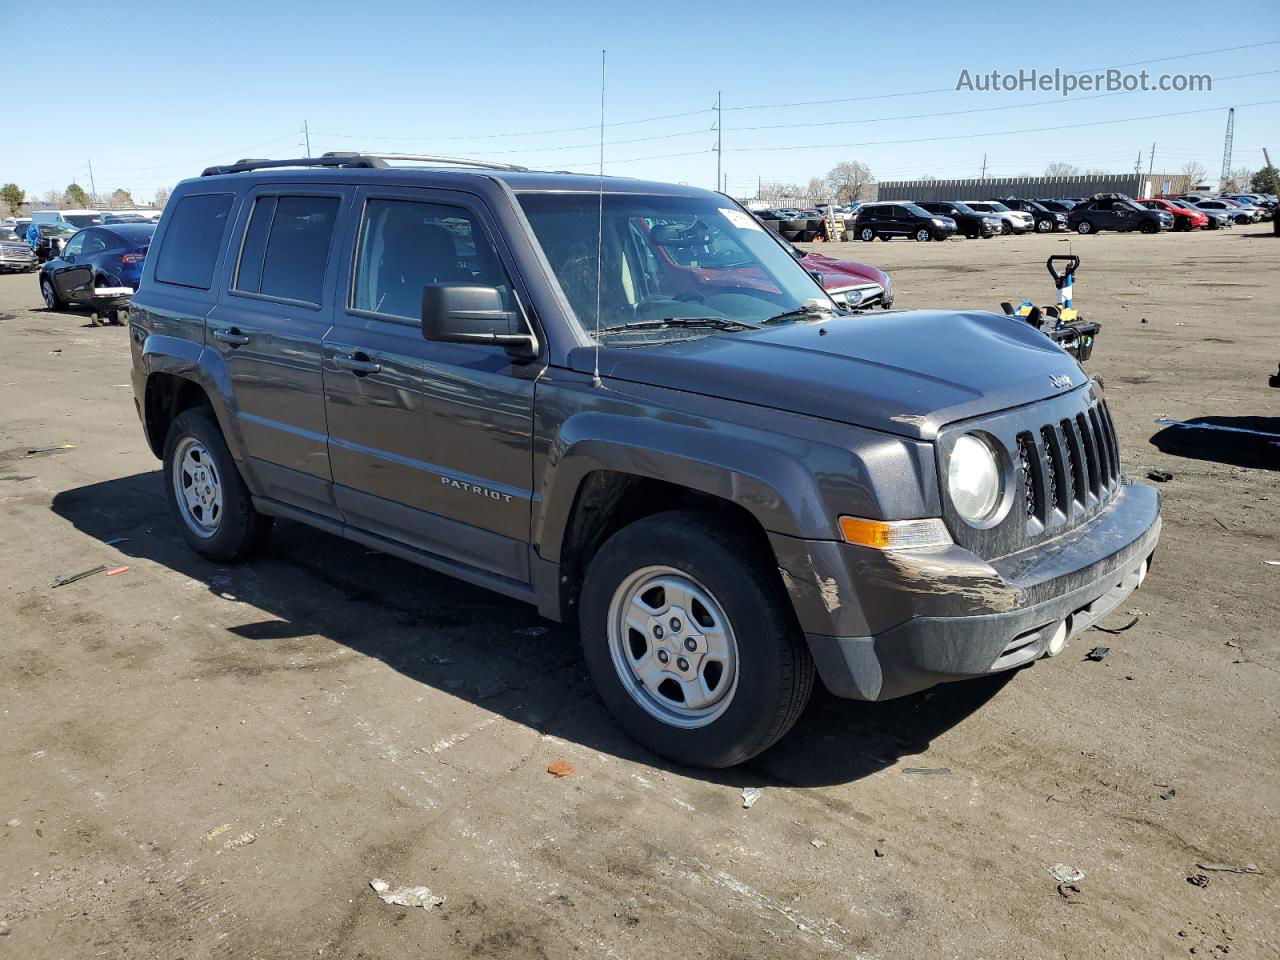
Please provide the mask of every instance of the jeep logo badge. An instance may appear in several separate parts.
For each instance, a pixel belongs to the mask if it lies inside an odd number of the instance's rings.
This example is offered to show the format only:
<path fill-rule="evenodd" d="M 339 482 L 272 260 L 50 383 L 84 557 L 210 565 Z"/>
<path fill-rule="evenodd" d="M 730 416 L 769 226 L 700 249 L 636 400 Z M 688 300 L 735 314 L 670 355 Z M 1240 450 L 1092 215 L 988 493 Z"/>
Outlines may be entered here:
<path fill-rule="evenodd" d="M 1072 386 L 1073 381 L 1070 375 L 1062 374 L 1064 375 L 1051 375 L 1050 378 L 1051 385 L 1059 389 Z"/>

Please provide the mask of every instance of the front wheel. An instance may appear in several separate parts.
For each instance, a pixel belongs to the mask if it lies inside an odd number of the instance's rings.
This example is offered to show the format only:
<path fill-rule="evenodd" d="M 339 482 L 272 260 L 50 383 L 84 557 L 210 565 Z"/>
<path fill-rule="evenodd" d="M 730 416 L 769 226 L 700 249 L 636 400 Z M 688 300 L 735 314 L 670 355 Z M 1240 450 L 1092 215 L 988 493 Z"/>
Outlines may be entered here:
<path fill-rule="evenodd" d="M 1077 232 L 1082 235 L 1087 235 L 1094 232 L 1094 228 L 1090 221 L 1086 220 L 1082 220 L 1076 227 Z"/>
<path fill-rule="evenodd" d="M 1155 223 L 1151 221 L 1144 221 L 1139 228 L 1141 233 L 1150 235 L 1159 232 L 1159 226 Z"/>
<path fill-rule="evenodd" d="M 56 311 L 61 310 L 65 307 L 65 303 L 57 293 L 49 277 L 43 275 L 40 281 L 41 293 L 47 308 L 52 311 Z"/>
<path fill-rule="evenodd" d="M 648 517 L 626 527 L 609 539 L 590 563 L 581 595 L 580 624 L 584 657 L 601 696 L 613 716 L 637 740 L 656 753 L 682 763 L 715 768 L 732 766 L 753 757 L 781 738 L 797 720 L 811 695 L 815 666 L 775 571 L 762 552 L 743 542 L 749 535 L 708 515 L 690 511 L 674 511 Z"/>
<path fill-rule="evenodd" d="M 168 502 L 184 538 L 194 551 L 216 562 L 233 562 L 245 559 L 262 546 L 271 530 L 272 519 L 257 511 L 211 410 L 207 407 L 196 407 L 185 411 L 175 418 L 167 434 L 163 456 L 165 486 Z"/>
<path fill-rule="evenodd" d="M 918 242 L 929 242 L 932 238 L 930 231 L 926 228 L 919 228 L 914 235 L 914 239 Z"/>
<path fill-rule="evenodd" d="M 1036 222 L 1036 230 L 1041 233 L 1051 232 L 1054 228 L 1053 222 L 1048 220 L 1041 220 Z"/>
<path fill-rule="evenodd" d="M 874 240 L 876 236 L 875 230 L 869 227 L 864 227 L 860 229 L 859 234 L 860 239 L 864 242 L 870 242 Z"/>

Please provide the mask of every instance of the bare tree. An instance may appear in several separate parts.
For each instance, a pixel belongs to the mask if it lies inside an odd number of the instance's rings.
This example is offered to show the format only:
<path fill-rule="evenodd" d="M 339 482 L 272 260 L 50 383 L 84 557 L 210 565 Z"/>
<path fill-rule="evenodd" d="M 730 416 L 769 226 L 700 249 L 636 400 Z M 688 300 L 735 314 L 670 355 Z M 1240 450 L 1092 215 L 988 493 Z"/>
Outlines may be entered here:
<path fill-rule="evenodd" d="M 1207 171 L 1204 165 L 1196 161 L 1187 161 L 1183 166 L 1180 173 L 1188 179 L 1188 190 L 1203 182 L 1207 174 Z"/>
<path fill-rule="evenodd" d="M 169 198 L 170 192 L 167 188 L 162 187 L 156 190 L 154 195 L 153 206 L 158 209 L 163 209 L 167 203 Z"/>
<path fill-rule="evenodd" d="M 51 208 L 59 208 L 63 206 L 66 201 L 62 192 L 55 189 L 51 189 L 45 193 L 42 202 L 44 206 Z"/>
<path fill-rule="evenodd" d="M 1248 190 L 1254 171 L 1244 167 L 1239 167 L 1231 171 L 1227 182 L 1222 185 L 1224 189 L 1228 189 L 1233 192 L 1242 192 Z"/>
<path fill-rule="evenodd" d="M 852 203 L 862 200 L 873 178 L 870 169 L 863 163 L 856 161 L 846 161 L 838 164 L 829 171 L 826 178 L 827 184 L 837 200 L 844 203 Z"/>
<path fill-rule="evenodd" d="M 760 199 L 775 201 L 786 199 L 793 200 L 799 197 L 802 191 L 798 184 L 779 181 L 763 181 L 759 186 Z"/>
<path fill-rule="evenodd" d="M 1044 173 L 1044 177 L 1067 177 L 1079 175 L 1080 171 L 1075 165 L 1064 162 L 1051 162 L 1046 167 Z"/>
<path fill-rule="evenodd" d="M 814 201 L 818 201 L 825 200 L 829 193 L 829 186 L 823 178 L 813 177 L 808 182 L 805 192 L 809 200 Z"/>

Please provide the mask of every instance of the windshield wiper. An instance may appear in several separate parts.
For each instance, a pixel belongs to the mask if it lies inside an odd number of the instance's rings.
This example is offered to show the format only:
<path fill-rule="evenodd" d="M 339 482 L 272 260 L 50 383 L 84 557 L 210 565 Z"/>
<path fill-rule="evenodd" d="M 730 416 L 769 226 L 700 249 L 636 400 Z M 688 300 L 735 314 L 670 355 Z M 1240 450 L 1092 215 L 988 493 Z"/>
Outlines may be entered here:
<path fill-rule="evenodd" d="M 763 321 L 762 324 L 766 325 L 784 322 L 789 320 L 826 315 L 833 315 L 837 316 L 844 315 L 838 310 L 815 304 L 807 304 L 801 307 L 772 316 Z"/>
<path fill-rule="evenodd" d="M 636 321 L 605 327 L 598 333 L 601 337 L 619 332 L 639 330 L 661 329 L 671 327 L 713 327 L 726 330 L 743 330 L 758 329 L 757 325 L 718 316 L 706 316 L 704 317 L 670 317 L 652 320 Z"/>

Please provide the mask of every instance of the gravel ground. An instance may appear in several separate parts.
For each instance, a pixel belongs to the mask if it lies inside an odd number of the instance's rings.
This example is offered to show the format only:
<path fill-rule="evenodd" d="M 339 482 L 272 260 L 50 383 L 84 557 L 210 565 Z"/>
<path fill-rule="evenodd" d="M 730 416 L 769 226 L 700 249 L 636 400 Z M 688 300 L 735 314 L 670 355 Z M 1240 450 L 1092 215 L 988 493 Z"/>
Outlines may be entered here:
<path fill-rule="evenodd" d="M 574 642 L 526 607 L 295 525 L 279 524 L 270 553 L 245 567 L 223 568 L 195 558 L 178 540 L 132 405 L 126 332 L 42 309 L 33 276 L 0 276 L 0 538 L 4 556 L 0 611 L 0 957 L 668 957 L 1076 958 L 1280 955 L 1279 694 L 1280 550 L 1278 449 L 1249 435 L 1161 428 L 1156 417 L 1205 418 L 1280 432 L 1280 391 L 1266 385 L 1276 369 L 1280 244 L 1255 228 L 1215 234 L 825 245 L 824 252 L 869 260 L 893 273 L 899 305 L 992 308 L 1003 298 L 1052 300 L 1043 258 L 1071 247 L 1082 256 L 1077 305 L 1105 325 L 1090 369 L 1104 377 L 1130 475 L 1165 469 L 1165 534 L 1148 584 L 1105 623 L 1120 632 L 1080 636 L 1061 657 L 1008 677 L 957 684 L 888 704 L 845 703 L 820 694 L 793 733 L 748 766 L 714 774 L 670 766 L 637 748 L 616 728 L 591 689 Z M 384 904 L 371 885 L 426 886 L 445 903 L 428 910 Z M 51 578 L 101 565 L 129 570 L 51 589 Z M 1061 862 L 1086 873 L 1062 893 L 1048 868 Z M 1256 865 L 1261 874 L 1214 871 L 1196 864 Z M 576 770 L 561 780 L 546 772 L 559 759 Z M 759 801 L 744 810 L 743 788 L 764 788 Z M 1100 663 L 1084 659 L 1095 644 L 1112 650 Z"/>

